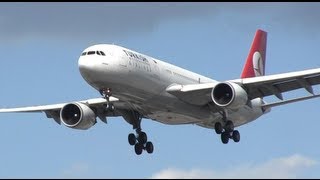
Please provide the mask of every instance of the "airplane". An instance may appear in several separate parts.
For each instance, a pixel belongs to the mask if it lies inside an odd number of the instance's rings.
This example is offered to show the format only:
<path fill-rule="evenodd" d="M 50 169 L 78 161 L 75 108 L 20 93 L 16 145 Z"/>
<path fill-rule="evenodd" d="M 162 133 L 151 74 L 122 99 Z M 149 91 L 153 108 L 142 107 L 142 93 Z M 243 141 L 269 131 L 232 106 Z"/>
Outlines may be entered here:
<path fill-rule="evenodd" d="M 227 144 L 231 138 L 235 142 L 240 142 L 240 133 L 235 128 L 253 121 L 265 114 L 270 112 L 272 107 L 319 97 L 320 95 L 314 93 L 313 86 L 320 83 L 320 68 L 270 75 L 265 75 L 267 32 L 261 29 L 257 29 L 239 79 L 220 81 L 212 79 L 138 52 L 113 44 L 98 44 L 90 46 L 83 51 L 78 60 L 78 66 L 81 75 L 86 82 L 100 93 L 99 97 L 85 100 L 47 105 L 0 109 L 0 113 L 9 112 L 44 112 L 48 118 L 53 118 L 58 124 L 62 124 L 69 128 L 81 130 L 87 130 L 96 124 L 98 117 L 102 122 L 107 123 L 107 118 L 120 116 L 132 126 L 135 132 L 128 135 L 128 143 L 134 147 L 135 152 L 138 156 L 144 151 L 150 154 L 154 151 L 153 143 L 148 141 L 147 134 L 142 130 L 141 123 L 142 119 L 150 119 L 168 125 L 193 124 L 203 128 L 214 129 L 216 134 L 220 135 L 223 144 Z M 283 99 L 283 93 L 301 88 L 307 90 L 307 95 L 300 97 L 288 99 Z M 268 104 L 263 97 L 274 96 L 279 100 Z"/>

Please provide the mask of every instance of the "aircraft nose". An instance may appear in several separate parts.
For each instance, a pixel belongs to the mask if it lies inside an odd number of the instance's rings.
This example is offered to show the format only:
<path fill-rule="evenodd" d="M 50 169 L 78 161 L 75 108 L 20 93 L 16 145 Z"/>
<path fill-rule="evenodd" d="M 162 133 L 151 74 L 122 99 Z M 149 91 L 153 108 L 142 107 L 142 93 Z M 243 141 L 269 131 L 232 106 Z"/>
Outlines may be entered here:
<path fill-rule="evenodd" d="M 84 58 L 82 57 L 81 56 L 78 60 L 78 63 L 79 69 L 85 68 L 87 65 Z"/>
<path fill-rule="evenodd" d="M 99 76 L 101 73 L 105 73 L 109 72 L 110 68 L 108 68 L 109 66 L 110 65 L 106 66 L 103 59 L 94 57 L 79 56 L 81 57 L 78 60 L 78 67 L 80 72 L 82 76 L 87 77 Z"/>
<path fill-rule="evenodd" d="M 85 76 L 89 74 L 94 72 L 96 64 L 93 60 L 86 57 L 82 57 L 82 55 L 78 60 L 78 65 L 80 73 Z"/>
<path fill-rule="evenodd" d="M 83 57 L 80 57 L 78 60 L 78 66 L 80 70 L 85 69 L 86 69 L 88 65 Z"/>

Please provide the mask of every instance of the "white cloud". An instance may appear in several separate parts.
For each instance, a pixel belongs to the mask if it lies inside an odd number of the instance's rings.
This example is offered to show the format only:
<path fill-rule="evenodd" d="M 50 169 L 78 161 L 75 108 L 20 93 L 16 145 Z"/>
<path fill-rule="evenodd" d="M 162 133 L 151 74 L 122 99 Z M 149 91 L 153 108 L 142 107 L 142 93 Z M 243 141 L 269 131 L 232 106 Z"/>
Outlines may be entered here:
<path fill-rule="evenodd" d="M 312 159 L 298 154 L 291 155 L 293 156 L 272 159 L 266 162 L 258 164 L 252 164 L 254 163 L 247 164 L 243 164 L 236 167 L 231 167 L 226 170 L 217 170 L 199 169 L 183 170 L 176 168 L 169 168 L 161 171 L 153 175 L 151 178 L 158 179 L 158 178 L 169 179 L 178 179 L 176 178 L 186 179 L 201 178 L 199 179 L 212 178 L 273 178 L 297 178 L 300 173 L 305 169 L 309 167 L 315 166 L 318 162 Z"/>
<path fill-rule="evenodd" d="M 89 171 L 89 165 L 85 163 L 78 162 L 73 164 L 68 168 L 63 171 L 63 177 L 66 178 L 80 178 L 84 176 L 88 175 Z"/>

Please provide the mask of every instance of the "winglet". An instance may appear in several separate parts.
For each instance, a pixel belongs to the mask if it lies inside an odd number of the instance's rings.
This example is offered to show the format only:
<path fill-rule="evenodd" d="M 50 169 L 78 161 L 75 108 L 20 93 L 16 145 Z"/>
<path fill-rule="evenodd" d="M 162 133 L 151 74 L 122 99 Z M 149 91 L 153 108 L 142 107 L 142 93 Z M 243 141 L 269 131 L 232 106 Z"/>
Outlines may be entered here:
<path fill-rule="evenodd" d="M 255 36 L 252 43 L 247 59 L 241 75 L 241 78 L 245 78 L 261 76 L 265 75 L 265 70 L 266 54 L 267 34 L 268 33 L 260 29 L 259 28 L 256 32 Z"/>

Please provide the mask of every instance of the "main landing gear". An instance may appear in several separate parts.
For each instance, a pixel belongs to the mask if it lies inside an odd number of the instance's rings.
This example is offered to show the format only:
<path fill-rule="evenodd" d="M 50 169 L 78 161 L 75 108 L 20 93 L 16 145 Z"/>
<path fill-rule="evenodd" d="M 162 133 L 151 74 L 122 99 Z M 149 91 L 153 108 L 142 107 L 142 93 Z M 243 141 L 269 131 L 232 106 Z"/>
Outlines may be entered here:
<path fill-rule="evenodd" d="M 223 127 L 222 124 L 220 122 L 216 122 L 215 125 L 215 131 L 217 134 L 221 134 L 221 140 L 223 144 L 227 144 L 229 141 L 229 139 L 233 139 L 235 143 L 240 141 L 240 134 L 238 130 L 234 130 L 234 125 L 232 121 L 231 120 L 227 120 L 226 122 L 225 120 L 225 125 Z M 225 113 L 223 113 L 223 117 L 224 121 L 226 118 Z"/>
<path fill-rule="evenodd" d="M 150 154 L 153 153 L 154 147 L 152 142 L 148 141 L 147 136 L 147 134 L 141 130 L 141 120 L 142 118 L 140 114 L 136 112 L 134 112 L 133 120 L 132 125 L 133 123 L 133 128 L 136 129 L 136 136 L 134 133 L 130 133 L 128 136 L 128 141 L 131 146 L 134 146 L 135 152 L 138 155 L 142 154 L 142 151 L 145 150 Z"/>
<path fill-rule="evenodd" d="M 137 137 L 135 134 L 131 133 L 128 135 L 128 141 L 130 145 L 134 146 L 135 152 L 138 155 L 142 154 L 142 151 L 145 150 L 150 154 L 153 153 L 154 147 L 153 148 L 153 143 L 149 141 L 147 141 L 147 137 L 146 133 L 142 131 L 137 129 L 136 131 L 137 135 Z"/>
<path fill-rule="evenodd" d="M 145 150 L 150 154 L 153 153 L 154 149 L 153 144 L 152 142 L 148 141 L 146 133 L 142 131 L 141 127 L 141 123 L 142 117 L 137 111 L 131 111 L 123 111 L 123 116 L 126 121 L 131 124 L 136 131 L 136 134 L 132 133 L 131 132 L 128 136 L 128 141 L 130 145 L 134 146 L 135 152 L 138 155 L 142 154 L 142 151 Z M 115 108 L 112 102 L 110 102 L 110 97 L 112 96 L 112 92 L 110 88 L 108 88 L 100 90 L 101 95 L 106 99 L 107 103 L 105 105 L 108 111 L 114 112 Z"/>

